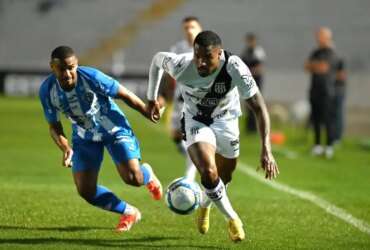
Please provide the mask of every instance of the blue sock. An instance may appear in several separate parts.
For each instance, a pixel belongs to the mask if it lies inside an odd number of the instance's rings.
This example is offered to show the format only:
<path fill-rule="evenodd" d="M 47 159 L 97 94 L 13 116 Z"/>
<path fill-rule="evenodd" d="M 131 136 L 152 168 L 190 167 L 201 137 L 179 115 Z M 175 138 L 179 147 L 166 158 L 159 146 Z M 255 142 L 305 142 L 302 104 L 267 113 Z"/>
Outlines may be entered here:
<path fill-rule="evenodd" d="M 143 165 L 141 165 L 140 168 L 142 172 L 143 176 L 143 185 L 147 185 L 150 179 L 151 175 L 150 170 L 149 172 L 148 168 Z"/>
<path fill-rule="evenodd" d="M 95 196 L 93 199 L 88 201 L 91 204 L 95 206 L 103 209 L 106 210 L 121 214 L 125 211 L 126 207 L 126 202 L 121 200 L 111 191 L 105 187 L 98 184 Z"/>

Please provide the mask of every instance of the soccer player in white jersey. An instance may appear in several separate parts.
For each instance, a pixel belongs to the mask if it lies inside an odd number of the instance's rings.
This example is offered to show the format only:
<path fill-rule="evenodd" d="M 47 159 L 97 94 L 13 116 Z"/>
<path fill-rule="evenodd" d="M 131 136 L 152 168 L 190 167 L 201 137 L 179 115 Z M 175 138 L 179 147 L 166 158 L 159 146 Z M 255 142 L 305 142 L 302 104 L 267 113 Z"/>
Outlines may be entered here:
<path fill-rule="evenodd" d="M 167 81 L 172 82 L 172 85 L 175 85 L 175 90 L 173 96 L 173 109 L 171 115 L 171 135 L 173 140 L 176 144 L 179 150 L 186 158 L 186 165 L 185 176 L 189 179 L 194 181 L 196 173 L 196 168 L 190 158 L 186 150 L 185 142 L 182 135 L 181 126 L 182 111 L 184 103 L 180 88 L 181 88 L 181 84 L 176 84 L 176 81 L 172 77 L 165 73 L 164 79 Z M 194 16 L 186 16 L 182 21 L 182 27 L 185 39 L 178 42 L 173 46 L 170 49 L 171 52 L 177 54 L 189 53 L 193 53 L 193 43 L 195 38 L 202 30 L 202 28 L 198 18 Z M 167 87 L 169 84 L 167 82 Z"/>
<path fill-rule="evenodd" d="M 97 184 L 99 172 L 103 158 L 103 152 L 105 147 L 111 156 L 122 179 L 127 184 L 135 186 L 146 186 L 154 199 L 159 200 L 162 196 L 162 186 L 148 163 L 140 164 L 141 155 L 138 141 L 132 130 L 126 117 L 112 98 L 123 100 L 126 104 L 138 111 L 143 115 L 154 122 L 158 120 L 160 116 L 151 116 L 148 108 L 142 100 L 116 81 L 95 68 L 79 66 L 77 57 L 72 49 L 67 46 L 59 46 L 52 51 L 50 64 L 52 72 L 41 85 L 39 94 L 45 117 L 49 125 L 50 135 L 62 152 L 62 164 L 66 167 L 71 167 L 74 180 L 79 195 L 90 204 L 99 208 L 113 212 L 121 215 L 116 230 L 120 232 L 128 231 L 141 217 L 139 210 L 125 201 L 119 198 L 107 188 Z M 72 147 L 64 133 L 59 114 L 64 114 L 72 123 Z"/>
<path fill-rule="evenodd" d="M 179 55 L 166 52 L 158 52 L 153 58 L 149 74 L 149 85 L 147 94 L 149 108 L 153 117 L 158 116 L 160 108 L 157 97 L 161 74 L 164 70 L 173 77 L 180 84 L 185 103 L 183 111 L 184 115 L 183 123 L 184 133 L 188 153 L 196 166 L 201 176 L 201 182 L 205 190 L 198 215 L 198 230 L 204 234 L 209 230 L 209 219 L 210 205 L 212 201 L 228 221 L 228 229 L 231 240 L 240 241 L 245 238 L 243 225 L 238 215 L 234 210 L 227 195 L 225 185 L 231 181 L 233 171 L 235 170 L 239 153 L 239 137 L 238 118 L 241 114 L 239 97 L 245 99 L 256 116 L 261 137 L 261 166 L 265 171 L 265 178 L 274 179 L 279 173 L 277 165 L 271 151 L 270 138 L 270 124 L 269 117 L 265 103 L 248 68 L 238 56 L 233 55 L 222 49 L 221 40 L 217 34 L 211 31 L 202 31 L 194 40 L 194 53 L 183 54 Z"/>

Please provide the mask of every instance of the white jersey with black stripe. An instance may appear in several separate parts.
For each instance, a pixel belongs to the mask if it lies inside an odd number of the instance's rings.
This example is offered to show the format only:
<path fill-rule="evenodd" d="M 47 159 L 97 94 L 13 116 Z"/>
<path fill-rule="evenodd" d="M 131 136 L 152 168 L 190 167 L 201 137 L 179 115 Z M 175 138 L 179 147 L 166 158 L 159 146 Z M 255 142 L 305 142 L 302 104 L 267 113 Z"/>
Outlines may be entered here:
<path fill-rule="evenodd" d="M 164 70 L 176 80 L 177 84 L 181 84 L 181 91 L 185 103 L 184 108 L 184 112 L 188 113 L 193 116 L 198 115 L 199 111 L 197 106 L 210 90 L 216 78 L 220 72 L 225 62 L 225 53 L 223 52 L 221 56 L 221 60 L 219 68 L 213 73 L 206 77 L 201 77 L 198 73 L 196 66 L 193 62 L 193 53 L 178 54 L 167 52 L 158 52 L 153 58 L 149 74 L 149 86 L 147 94 L 148 101 L 157 99 L 158 91 L 161 77 Z M 218 101 L 217 106 L 212 113 L 212 118 L 217 119 L 231 119 L 241 115 L 241 110 L 239 98 L 248 99 L 258 92 L 258 88 L 248 68 L 239 57 L 235 55 L 231 55 L 226 66 L 227 73 L 231 78 L 231 87 L 228 93 L 222 99 Z M 225 89 L 221 86 L 218 91 L 222 91 Z"/>

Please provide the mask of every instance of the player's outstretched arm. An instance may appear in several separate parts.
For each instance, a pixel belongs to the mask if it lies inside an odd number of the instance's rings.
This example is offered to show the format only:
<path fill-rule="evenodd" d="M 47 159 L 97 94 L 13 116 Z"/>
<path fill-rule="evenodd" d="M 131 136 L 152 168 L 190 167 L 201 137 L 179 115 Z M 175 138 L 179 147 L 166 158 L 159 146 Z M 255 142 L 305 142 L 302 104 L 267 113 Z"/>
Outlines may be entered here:
<path fill-rule="evenodd" d="M 168 75 L 173 77 L 174 69 L 176 62 L 176 54 L 165 52 L 158 52 L 153 58 L 151 64 L 149 72 L 148 88 L 147 93 L 147 99 L 149 100 L 148 107 L 150 118 L 153 122 L 159 120 L 161 111 L 160 106 L 158 102 L 158 93 L 163 73 L 165 71 Z"/>
<path fill-rule="evenodd" d="M 72 159 L 73 151 L 69 144 L 68 140 L 65 135 L 63 129 L 62 123 L 58 121 L 58 122 L 53 123 L 49 123 L 49 131 L 52 138 L 58 147 L 59 147 L 63 154 L 62 161 L 62 165 L 66 167 L 71 167 L 72 165 Z"/>
<path fill-rule="evenodd" d="M 260 92 L 258 90 L 257 93 L 247 100 L 247 104 L 254 114 L 256 118 L 262 142 L 261 162 L 261 166 L 266 172 L 265 178 L 269 179 L 276 178 L 279 173 L 278 167 L 276 162 L 272 154 L 271 148 L 270 137 L 270 121 L 268 112 L 263 98 Z"/>
<path fill-rule="evenodd" d="M 150 105 L 148 106 L 137 96 L 126 88 L 121 85 L 118 90 L 117 97 L 118 98 L 124 101 L 127 105 L 141 113 L 143 116 L 147 118 L 153 122 L 157 122 L 159 118 L 159 116 L 155 116 L 152 120 L 151 110 L 149 109 Z"/>

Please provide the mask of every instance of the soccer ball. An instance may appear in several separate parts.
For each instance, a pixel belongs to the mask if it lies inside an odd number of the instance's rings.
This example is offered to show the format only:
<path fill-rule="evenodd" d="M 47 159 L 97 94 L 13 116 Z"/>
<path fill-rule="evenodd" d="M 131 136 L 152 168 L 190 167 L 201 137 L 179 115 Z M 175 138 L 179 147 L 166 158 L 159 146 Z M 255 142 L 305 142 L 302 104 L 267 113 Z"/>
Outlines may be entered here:
<path fill-rule="evenodd" d="M 201 195 L 201 190 L 199 186 L 196 182 L 190 180 L 184 177 L 176 179 L 170 183 L 167 189 L 165 199 L 168 207 L 174 212 L 178 214 L 184 215 L 189 214 L 196 210 L 199 207 Z"/>

